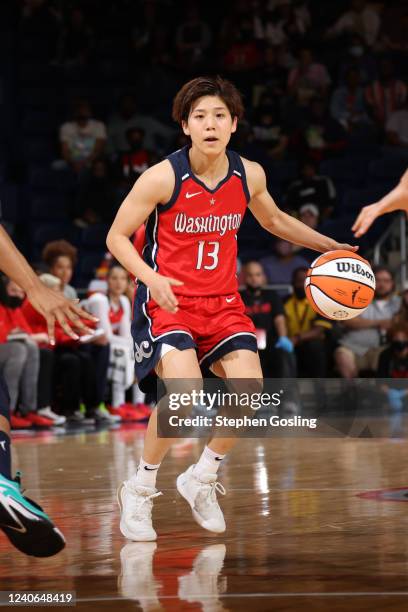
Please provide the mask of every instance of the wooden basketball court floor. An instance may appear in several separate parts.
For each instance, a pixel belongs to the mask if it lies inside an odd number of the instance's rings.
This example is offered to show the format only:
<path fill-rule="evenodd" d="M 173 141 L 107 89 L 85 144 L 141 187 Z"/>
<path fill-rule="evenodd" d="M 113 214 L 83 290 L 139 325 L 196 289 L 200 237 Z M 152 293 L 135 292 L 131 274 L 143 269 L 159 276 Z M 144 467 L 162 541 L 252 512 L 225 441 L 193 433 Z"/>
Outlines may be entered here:
<path fill-rule="evenodd" d="M 201 442 L 191 448 L 171 450 L 161 469 L 157 485 L 164 495 L 155 500 L 154 518 L 159 537 L 157 543 L 129 543 L 119 533 L 116 488 L 123 479 L 134 473 L 142 445 L 144 430 L 131 425 L 117 429 L 61 436 L 48 433 L 15 440 L 14 463 L 23 473 L 23 483 L 29 496 L 41 503 L 66 535 L 67 548 L 56 557 L 44 560 L 29 558 L 14 550 L 0 533 L 0 590 L 76 591 L 78 610 L 183 610 L 226 611 L 230 610 L 281 611 L 408 610 L 408 502 L 408 490 L 407 443 L 402 439 L 242 439 L 222 467 L 220 480 L 228 491 L 220 500 L 226 515 L 227 532 L 219 536 L 203 531 L 192 519 L 190 510 L 175 489 L 175 477 L 199 456 Z"/>

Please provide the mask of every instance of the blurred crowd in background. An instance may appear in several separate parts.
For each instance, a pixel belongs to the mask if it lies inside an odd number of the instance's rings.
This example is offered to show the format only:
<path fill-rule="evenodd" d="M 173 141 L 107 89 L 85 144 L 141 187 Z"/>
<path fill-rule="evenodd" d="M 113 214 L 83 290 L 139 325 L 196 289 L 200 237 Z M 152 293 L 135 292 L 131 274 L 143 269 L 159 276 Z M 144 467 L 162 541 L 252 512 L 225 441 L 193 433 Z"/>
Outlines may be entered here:
<path fill-rule="evenodd" d="M 172 98 L 183 83 L 200 74 L 221 74 L 236 83 L 244 97 L 246 114 L 229 146 L 244 156 L 261 163 L 266 170 L 269 190 L 280 207 L 340 242 L 355 242 L 349 229 L 360 207 L 381 197 L 397 182 L 408 161 L 408 7 L 402 0 L 370 3 L 363 0 L 242 0 L 205 3 L 164 0 L 76 0 L 3 0 L 0 7 L 1 50 L 0 185 L 2 223 L 48 285 L 74 299 L 78 293 L 102 321 L 97 337 L 74 344 L 61 332 L 55 350 L 49 346 L 45 327 L 13 282 L 3 278 L 0 303 L 0 362 L 11 390 L 15 426 L 65 424 L 66 419 L 79 421 L 145 419 L 150 410 L 128 367 L 131 359 L 130 314 L 134 284 L 123 269 L 110 260 L 105 247 L 106 232 L 122 200 L 144 170 L 189 141 L 170 118 Z M 238 235 L 240 280 L 248 314 L 255 320 L 265 376 L 353 377 L 366 374 L 404 378 L 408 376 L 408 287 L 397 293 L 393 272 L 384 267 L 376 270 L 377 292 L 372 306 L 362 315 L 367 323 L 334 325 L 314 314 L 302 291 L 305 270 L 316 254 L 270 236 L 247 214 Z M 390 222 L 385 216 L 359 242 L 361 254 L 368 253 Z M 395 410 L 406 402 L 403 389 L 383 389 Z"/>

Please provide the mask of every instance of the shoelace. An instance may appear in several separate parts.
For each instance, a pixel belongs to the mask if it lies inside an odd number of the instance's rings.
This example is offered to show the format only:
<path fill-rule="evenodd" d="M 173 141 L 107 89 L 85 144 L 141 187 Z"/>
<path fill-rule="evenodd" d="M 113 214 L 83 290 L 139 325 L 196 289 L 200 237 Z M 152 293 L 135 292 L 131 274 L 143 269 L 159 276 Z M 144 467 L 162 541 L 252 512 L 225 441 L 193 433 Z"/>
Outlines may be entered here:
<path fill-rule="evenodd" d="M 132 517 L 136 519 L 146 518 L 145 517 L 142 510 L 145 504 L 149 502 L 149 510 L 152 504 L 152 499 L 164 494 L 161 492 L 157 492 L 152 494 L 145 497 L 144 498 L 140 504 L 138 504 L 137 508 L 133 508 L 132 511 Z"/>
<path fill-rule="evenodd" d="M 226 491 L 222 484 L 217 481 L 207 483 L 202 483 L 202 487 L 201 487 L 203 494 L 201 501 L 207 504 L 209 503 L 213 503 L 217 501 L 216 494 L 217 490 L 221 495 L 226 495 Z"/>
<path fill-rule="evenodd" d="M 210 495 L 212 501 L 216 501 L 216 492 L 218 491 L 221 495 L 226 495 L 226 491 L 224 487 L 220 482 L 216 481 L 215 481 L 211 483 L 210 484 L 210 488 L 209 497 Z"/>

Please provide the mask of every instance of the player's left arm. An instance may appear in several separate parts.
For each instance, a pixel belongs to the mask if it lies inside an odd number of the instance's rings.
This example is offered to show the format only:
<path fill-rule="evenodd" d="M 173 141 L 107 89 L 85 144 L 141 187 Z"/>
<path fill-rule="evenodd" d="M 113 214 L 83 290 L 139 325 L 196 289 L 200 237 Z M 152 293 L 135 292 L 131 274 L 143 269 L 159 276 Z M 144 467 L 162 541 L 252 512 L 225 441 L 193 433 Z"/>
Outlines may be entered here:
<path fill-rule="evenodd" d="M 248 161 L 243 159 L 250 196 L 249 208 L 262 227 L 271 233 L 295 244 L 321 252 L 326 252 L 332 250 L 342 249 L 356 252 L 359 247 L 339 243 L 335 240 L 316 231 L 307 226 L 297 219 L 280 210 L 267 190 L 266 177 L 263 169 L 258 163 Z"/>

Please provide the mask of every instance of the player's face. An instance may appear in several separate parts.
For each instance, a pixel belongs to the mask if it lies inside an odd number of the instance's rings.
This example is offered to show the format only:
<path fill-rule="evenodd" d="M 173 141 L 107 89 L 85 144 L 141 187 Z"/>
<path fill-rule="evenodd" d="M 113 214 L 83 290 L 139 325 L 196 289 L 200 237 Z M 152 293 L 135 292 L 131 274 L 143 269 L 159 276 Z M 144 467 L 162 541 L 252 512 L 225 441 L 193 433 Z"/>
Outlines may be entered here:
<path fill-rule="evenodd" d="M 254 289 L 256 289 L 264 285 L 266 281 L 263 269 L 259 264 L 250 264 L 245 267 L 244 283 L 248 286 Z"/>
<path fill-rule="evenodd" d="M 118 268 L 114 268 L 111 272 L 108 279 L 108 287 L 109 293 L 116 295 L 121 295 L 125 293 L 127 289 L 128 281 L 128 276 L 124 269 Z"/>
<path fill-rule="evenodd" d="M 217 96 L 203 96 L 195 101 L 192 106 L 189 117 L 187 122 L 183 122 L 183 130 L 185 134 L 190 136 L 193 143 L 199 150 L 208 155 L 216 155 L 223 151 L 228 144 L 232 133 L 236 131 L 237 123 L 237 118 L 232 118 L 229 110 L 223 100 Z"/>

